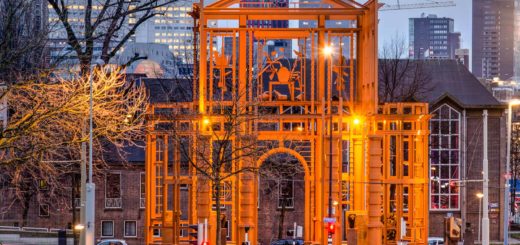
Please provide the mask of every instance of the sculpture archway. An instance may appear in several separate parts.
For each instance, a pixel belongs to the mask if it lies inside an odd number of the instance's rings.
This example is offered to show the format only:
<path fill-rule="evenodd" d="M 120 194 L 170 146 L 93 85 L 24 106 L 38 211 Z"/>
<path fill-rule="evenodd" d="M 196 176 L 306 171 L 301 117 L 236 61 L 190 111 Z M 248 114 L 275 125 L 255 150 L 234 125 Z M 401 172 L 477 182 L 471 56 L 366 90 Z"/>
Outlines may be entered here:
<path fill-rule="evenodd" d="M 298 234 L 293 235 L 299 239 L 306 239 L 306 235 L 310 229 L 309 224 L 305 218 L 306 211 L 309 205 L 305 200 L 309 200 L 308 192 L 306 191 L 309 187 L 309 173 L 307 163 L 303 157 L 295 151 L 287 148 L 275 148 L 263 154 L 257 162 L 258 169 L 258 175 L 257 190 L 258 188 L 257 203 L 259 204 L 258 211 L 257 231 L 258 241 L 262 244 L 269 244 L 274 240 L 289 238 L 288 231 L 296 232 L 293 227 L 293 223 L 303 227 L 303 237 Z M 276 209 L 276 213 L 272 212 Z"/>

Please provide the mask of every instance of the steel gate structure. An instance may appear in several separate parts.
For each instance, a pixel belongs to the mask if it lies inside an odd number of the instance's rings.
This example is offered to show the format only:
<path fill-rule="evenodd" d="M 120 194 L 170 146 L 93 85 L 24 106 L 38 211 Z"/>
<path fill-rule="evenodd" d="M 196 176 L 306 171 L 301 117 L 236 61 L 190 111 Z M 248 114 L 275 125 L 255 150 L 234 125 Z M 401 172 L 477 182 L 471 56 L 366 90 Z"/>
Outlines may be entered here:
<path fill-rule="evenodd" d="M 229 171 L 259 168 L 268 157 L 281 153 L 291 155 L 300 162 L 304 170 L 304 210 L 303 239 L 306 244 L 328 244 L 324 217 L 335 217 L 337 230 L 333 236 L 334 244 L 395 244 L 400 240 L 415 244 L 427 244 L 428 221 L 428 105 L 424 103 L 394 103 L 379 105 L 377 91 L 377 0 L 361 4 L 351 0 L 257 1 L 221 0 L 210 4 L 195 4 L 192 14 L 195 18 L 197 36 L 194 78 L 187 87 L 188 99 L 152 104 L 147 108 L 148 122 L 146 169 L 146 218 L 145 231 L 147 244 L 187 244 L 191 239 L 189 226 L 208 220 L 210 245 L 215 243 L 217 218 L 212 183 L 205 181 L 197 166 L 202 160 L 192 152 L 183 152 L 179 145 L 190 145 L 189 150 L 209 142 L 208 156 L 212 154 L 211 145 L 228 127 L 226 113 L 245 112 L 239 117 L 248 119 L 238 124 L 237 134 L 228 139 L 233 147 L 242 147 L 246 139 L 257 144 L 258 154 L 234 159 Z M 227 244 L 242 244 L 247 228 L 249 241 L 256 245 L 259 238 L 258 227 L 258 179 L 254 171 L 244 171 L 228 178 L 219 189 L 219 203 L 226 212 Z M 329 162 L 332 157 L 332 190 L 333 212 L 329 215 Z M 348 216 L 355 217 L 354 228 L 349 228 Z"/>

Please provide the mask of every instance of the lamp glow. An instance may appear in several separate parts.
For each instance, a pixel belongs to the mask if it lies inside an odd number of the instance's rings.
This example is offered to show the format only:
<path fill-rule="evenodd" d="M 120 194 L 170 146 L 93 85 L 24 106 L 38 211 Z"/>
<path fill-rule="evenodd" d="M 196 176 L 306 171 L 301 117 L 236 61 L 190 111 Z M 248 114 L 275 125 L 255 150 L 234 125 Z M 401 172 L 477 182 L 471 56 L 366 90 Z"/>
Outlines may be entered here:
<path fill-rule="evenodd" d="M 323 49 L 323 53 L 328 56 L 330 56 L 332 54 L 332 50 L 333 51 L 331 46 L 325 46 Z"/>

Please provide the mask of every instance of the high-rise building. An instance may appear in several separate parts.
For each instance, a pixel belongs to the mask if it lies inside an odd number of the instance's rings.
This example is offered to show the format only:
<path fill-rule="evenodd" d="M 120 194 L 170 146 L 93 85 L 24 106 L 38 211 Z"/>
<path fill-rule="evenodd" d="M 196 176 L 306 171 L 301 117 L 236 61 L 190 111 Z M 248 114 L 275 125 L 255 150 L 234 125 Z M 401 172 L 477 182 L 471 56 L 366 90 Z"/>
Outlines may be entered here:
<path fill-rule="evenodd" d="M 440 18 L 435 15 L 431 15 L 425 16 L 424 14 L 419 18 L 409 18 L 409 57 L 415 59 L 455 59 L 455 50 L 460 48 L 460 33 L 454 31 L 454 20 L 450 18 Z"/>
<path fill-rule="evenodd" d="M 189 0 L 184 1 L 176 1 L 166 6 L 160 7 L 158 10 L 164 14 L 157 15 L 140 25 L 137 29 L 135 37 L 135 41 L 138 43 L 152 43 L 169 45 L 168 47 L 175 57 L 181 58 L 186 62 L 191 63 L 193 59 L 193 18 L 188 14 L 192 9 L 193 3 L 199 1 Z"/>
<path fill-rule="evenodd" d="M 473 0 L 473 20 L 472 24 L 473 28 L 472 35 L 472 71 L 477 77 L 488 78 L 498 77 L 503 80 L 508 79 L 514 76 L 513 70 L 514 58 L 514 35 L 515 31 L 514 24 L 514 0 Z"/>

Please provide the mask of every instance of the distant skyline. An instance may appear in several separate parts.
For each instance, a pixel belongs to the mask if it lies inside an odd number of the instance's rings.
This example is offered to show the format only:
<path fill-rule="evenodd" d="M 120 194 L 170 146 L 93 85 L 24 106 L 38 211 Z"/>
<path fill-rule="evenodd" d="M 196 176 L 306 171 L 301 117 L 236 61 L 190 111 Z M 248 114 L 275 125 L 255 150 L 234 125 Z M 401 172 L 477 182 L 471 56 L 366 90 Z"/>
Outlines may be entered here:
<path fill-rule="evenodd" d="M 429 14 L 435 14 L 439 17 L 446 17 L 454 19 L 454 32 L 461 32 L 461 48 L 466 48 L 471 50 L 471 42 L 472 30 L 471 26 L 472 18 L 472 0 L 454 0 L 457 6 L 451 7 L 427 8 L 403 10 L 379 11 L 379 47 L 381 47 L 392 39 L 397 34 L 405 38 L 406 44 L 408 46 L 408 19 L 413 18 L 420 17 L 422 13 Z"/>

